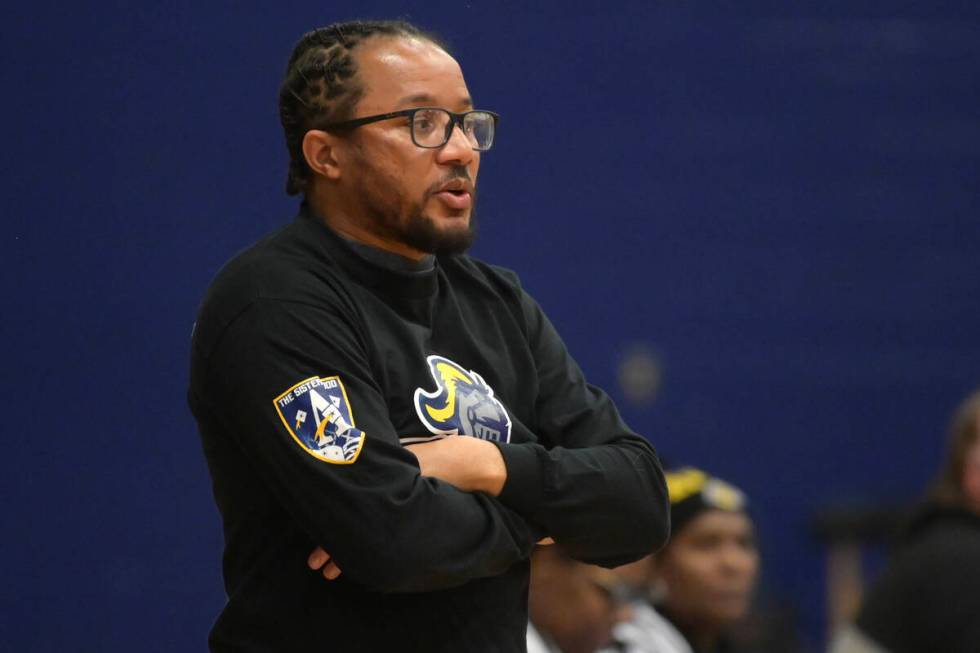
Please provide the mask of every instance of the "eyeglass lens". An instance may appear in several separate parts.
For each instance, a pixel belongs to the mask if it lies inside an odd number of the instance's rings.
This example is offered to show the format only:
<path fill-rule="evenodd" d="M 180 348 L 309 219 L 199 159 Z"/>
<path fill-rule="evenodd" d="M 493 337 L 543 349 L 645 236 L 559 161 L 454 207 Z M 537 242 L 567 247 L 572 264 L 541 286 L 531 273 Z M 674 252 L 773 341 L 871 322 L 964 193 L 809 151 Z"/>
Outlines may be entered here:
<path fill-rule="evenodd" d="M 439 109 L 426 109 L 415 113 L 412 123 L 413 138 L 417 145 L 424 147 L 440 147 L 448 141 L 451 135 L 450 125 L 452 118 L 449 112 Z M 494 123 L 492 114 L 482 111 L 473 111 L 465 114 L 462 123 L 463 132 L 474 149 L 481 150 L 488 150 L 492 144 L 494 133 Z"/>

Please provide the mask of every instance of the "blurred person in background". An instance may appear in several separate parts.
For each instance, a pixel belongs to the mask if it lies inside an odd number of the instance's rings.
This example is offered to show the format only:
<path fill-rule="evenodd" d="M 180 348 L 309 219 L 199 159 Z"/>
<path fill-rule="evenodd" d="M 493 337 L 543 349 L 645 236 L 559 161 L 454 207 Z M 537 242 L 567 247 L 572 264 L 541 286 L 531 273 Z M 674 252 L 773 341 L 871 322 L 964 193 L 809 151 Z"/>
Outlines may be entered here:
<path fill-rule="evenodd" d="M 892 653 L 939 651 L 946 653 L 975 653 L 980 650 L 980 393 L 978 389 L 961 404 L 951 423 L 946 459 L 932 490 L 909 522 L 886 568 L 868 593 L 853 626 L 846 628 L 831 647 L 834 653 L 867 653 L 885 651 Z"/>
<path fill-rule="evenodd" d="M 663 550 L 638 562 L 615 570 L 640 598 L 631 603 L 631 618 L 614 629 L 618 650 L 630 653 L 715 653 L 747 650 L 736 644 L 731 635 L 733 627 L 748 615 L 759 571 L 759 559 L 753 523 L 747 512 L 746 496 L 733 486 L 694 468 L 683 468 L 666 474 L 670 498 L 672 531 L 671 539 Z"/>
<path fill-rule="evenodd" d="M 574 560 L 567 555 L 560 545 L 538 547 L 532 557 L 529 599 L 528 653 L 592 653 L 611 644 L 614 625 L 628 615 L 627 594 L 620 580 L 613 571 Z"/>

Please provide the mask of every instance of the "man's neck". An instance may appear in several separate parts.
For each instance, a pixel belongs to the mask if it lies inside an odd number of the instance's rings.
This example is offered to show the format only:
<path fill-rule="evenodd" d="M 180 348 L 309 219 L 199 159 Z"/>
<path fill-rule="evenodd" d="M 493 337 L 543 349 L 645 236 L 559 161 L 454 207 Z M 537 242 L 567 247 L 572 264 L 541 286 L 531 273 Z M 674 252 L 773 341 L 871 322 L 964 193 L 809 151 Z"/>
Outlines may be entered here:
<path fill-rule="evenodd" d="M 364 220 L 359 220 L 353 217 L 342 207 L 332 204 L 328 211 L 326 203 L 312 193 L 306 197 L 306 201 L 315 216 L 325 222 L 329 227 L 342 236 L 350 240 L 390 252 L 417 262 L 422 261 L 428 254 L 397 241 L 386 239 L 363 227 Z"/>

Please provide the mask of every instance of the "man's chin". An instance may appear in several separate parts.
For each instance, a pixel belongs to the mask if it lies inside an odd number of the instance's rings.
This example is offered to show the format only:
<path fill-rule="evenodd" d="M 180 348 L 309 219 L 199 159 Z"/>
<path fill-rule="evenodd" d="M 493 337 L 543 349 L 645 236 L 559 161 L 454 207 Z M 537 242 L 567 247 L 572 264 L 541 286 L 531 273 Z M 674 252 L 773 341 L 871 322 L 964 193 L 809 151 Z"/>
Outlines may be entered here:
<path fill-rule="evenodd" d="M 471 210 L 455 215 L 436 215 L 416 214 L 407 224 L 403 235 L 406 243 L 419 250 L 434 254 L 457 254 L 465 252 L 472 244 L 475 237 L 475 224 Z"/>
<path fill-rule="evenodd" d="M 424 213 L 424 217 L 434 223 L 440 225 L 456 225 L 463 223 L 468 226 L 471 218 L 472 208 L 460 209 L 449 209 L 438 205 L 434 210 L 430 209 Z"/>
<path fill-rule="evenodd" d="M 470 213 L 468 210 L 465 214 L 431 217 L 429 219 L 434 229 L 443 234 L 451 234 L 468 233 L 470 230 Z"/>

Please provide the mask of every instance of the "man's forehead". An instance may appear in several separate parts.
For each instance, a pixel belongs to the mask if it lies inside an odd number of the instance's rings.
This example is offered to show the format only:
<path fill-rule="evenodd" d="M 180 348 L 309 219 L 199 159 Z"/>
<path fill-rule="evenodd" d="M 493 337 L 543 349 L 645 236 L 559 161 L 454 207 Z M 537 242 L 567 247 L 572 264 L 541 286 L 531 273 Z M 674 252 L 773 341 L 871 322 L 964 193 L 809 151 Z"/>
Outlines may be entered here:
<path fill-rule="evenodd" d="M 461 106 L 471 106 L 469 94 L 459 65 L 452 57 L 438 46 L 428 41 L 411 38 L 392 38 L 366 43 L 358 54 L 358 73 L 366 89 L 360 104 L 364 107 L 386 111 L 406 107 L 430 104 Z"/>

